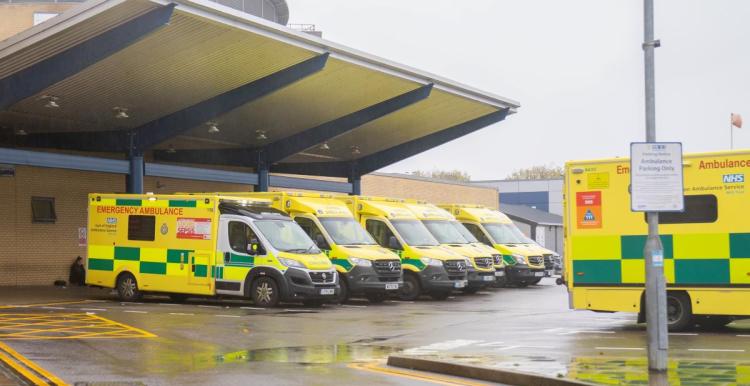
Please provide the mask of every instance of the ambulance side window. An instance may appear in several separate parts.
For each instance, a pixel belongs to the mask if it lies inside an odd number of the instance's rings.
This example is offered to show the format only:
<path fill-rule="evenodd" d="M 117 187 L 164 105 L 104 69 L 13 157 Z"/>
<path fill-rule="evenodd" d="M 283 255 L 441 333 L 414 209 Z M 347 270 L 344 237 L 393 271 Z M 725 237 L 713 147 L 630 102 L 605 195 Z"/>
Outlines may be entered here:
<path fill-rule="evenodd" d="M 477 225 L 469 223 L 462 223 L 469 231 L 473 236 L 477 238 L 480 242 L 489 246 L 490 246 L 494 245 L 492 243 L 484 233 Z"/>
<path fill-rule="evenodd" d="M 369 220 L 369 218 L 366 222 L 366 229 L 376 241 L 380 245 L 386 248 L 389 248 L 389 239 L 395 235 L 393 233 L 384 222 L 377 220 Z"/>
<path fill-rule="evenodd" d="M 295 217 L 294 220 L 303 230 L 316 244 L 320 249 L 331 249 L 326 241 L 324 236 L 317 225 L 314 221 L 308 218 L 302 217 Z"/>
<path fill-rule="evenodd" d="M 128 240 L 149 241 L 155 241 L 155 216 L 137 215 L 130 215 L 128 218 Z"/>
<path fill-rule="evenodd" d="M 228 225 L 228 237 L 230 246 L 233 251 L 244 254 L 248 254 L 248 244 L 259 242 L 257 237 L 251 228 L 246 223 L 235 221 L 231 221 Z"/>

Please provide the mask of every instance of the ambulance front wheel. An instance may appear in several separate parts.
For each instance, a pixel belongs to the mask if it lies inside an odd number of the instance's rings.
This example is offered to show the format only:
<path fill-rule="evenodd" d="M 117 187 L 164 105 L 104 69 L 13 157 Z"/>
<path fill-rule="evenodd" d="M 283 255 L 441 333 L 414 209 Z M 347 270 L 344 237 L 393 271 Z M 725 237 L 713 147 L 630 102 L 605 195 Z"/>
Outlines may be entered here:
<path fill-rule="evenodd" d="M 400 295 L 401 300 L 410 301 L 416 300 L 419 296 L 421 292 L 421 288 L 420 284 L 419 279 L 415 273 L 409 272 L 404 272 L 403 282 L 403 286 Z"/>
<path fill-rule="evenodd" d="M 280 302 L 280 291 L 275 279 L 268 277 L 258 277 L 252 282 L 250 295 L 255 305 L 262 307 L 267 307 L 269 308 L 274 307 Z"/>
<path fill-rule="evenodd" d="M 134 301 L 140 299 L 142 295 L 139 290 L 137 282 L 135 278 L 132 274 L 126 272 L 121 274 L 118 277 L 116 286 L 118 295 L 120 300 L 125 301 Z"/>

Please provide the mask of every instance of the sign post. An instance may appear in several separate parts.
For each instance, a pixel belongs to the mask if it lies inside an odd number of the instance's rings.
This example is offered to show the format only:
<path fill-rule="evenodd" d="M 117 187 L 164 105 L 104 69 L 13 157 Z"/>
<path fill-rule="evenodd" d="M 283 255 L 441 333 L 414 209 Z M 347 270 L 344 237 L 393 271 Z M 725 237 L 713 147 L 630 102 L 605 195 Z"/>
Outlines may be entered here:
<path fill-rule="evenodd" d="M 667 370 L 667 354 L 668 346 L 666 284 L 664 273 L 664 257 L 663 248 L 658 229 L 658 220 L 659 212 L 680 212 L 684 210 L 682 147 L 681 143 L 665 143 L 647 142 L 647 143 L 631 143 L 631 210 L 635 212 L 647 212 L 648 230 L 648 237 L 644 250 L 646 277 L 646 299 L 645 304 L 647 325 L 649 370 L 663 372 Z"/>

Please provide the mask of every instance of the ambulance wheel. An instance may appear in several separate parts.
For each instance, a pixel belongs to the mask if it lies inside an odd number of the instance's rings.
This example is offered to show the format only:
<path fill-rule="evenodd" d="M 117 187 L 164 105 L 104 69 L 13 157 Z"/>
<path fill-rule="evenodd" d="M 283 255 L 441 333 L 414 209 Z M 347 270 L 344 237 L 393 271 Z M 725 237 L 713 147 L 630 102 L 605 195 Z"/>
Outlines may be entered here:
<path fill-rule="evenodd" d="M 401 300 L 410 301 L 416 300 L 419 296 L 421 292 L 421 288 L 418 277 L 414 273 L 410 272 L 404 272 L 403 281 L 403 286 L 399 297 Z"/>
<path fill-rule="evenodd" d="M 384 302 L 386 300 L 387 294 L 384 292 L 375 292 L 371 293 L 366 293 L 365 296 L 367 300 L 371 303 L 375 304 Z"/>
<path fill-rule="evenodd" d="M 680 292 L 667 292 L 667 311 L 668 329 L 671 331 L 682 331 L 693 326 L 692 304 L 689 297 L 686 293 Z"/>
<path fill-rule="evenodd" d="M 132 274 L 128 273 L 122 273 L 117 280 L 117 291 L 119 299 L 123 301 L 134 301 L 140 299 L 142 295 L 139 290 L 137 282 L 135 278 Z"/>
<path fill-rule="evenodd" d="M 348 283 L 346 278 L 340 275 L 339 277 L 340 279 L 339 281 L 340 289 L 337 301 L 339 302 L 337 303 L 343 304 L 349 300 L 350 295 L 348 287 Z"/>
<path fill-rule="evenodd" d="M 274 307 L 280 302 L 280 293 L 279 288 L 275 280 L 269 277 L 259 277 L 252 281 L 250 295 L 255 305 L 262 307 L 267 307 L 269 308 Z"/>

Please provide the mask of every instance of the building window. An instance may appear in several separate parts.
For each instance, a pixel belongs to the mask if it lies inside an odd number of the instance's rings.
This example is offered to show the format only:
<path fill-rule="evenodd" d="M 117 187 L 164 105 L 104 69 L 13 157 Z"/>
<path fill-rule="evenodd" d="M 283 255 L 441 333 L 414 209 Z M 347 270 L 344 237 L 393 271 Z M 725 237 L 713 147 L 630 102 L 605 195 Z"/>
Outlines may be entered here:
<path fill-rule="evenodd" d="M 659 214 L 659 224 L 675 224 L 698 223 L 712 223 L 718 220 L 718 203 L 716 195 L 688 195 L 684 196 L 685 208 L 684 212 L 664 212 Z M 644 214 L 644 221 L 647 218 Z"/>
<path fill-rule="evenodd" d="M 38 223 L 55 223 L 56 219 L 55 204 L 54 198 L 46 197 L 32 197 L 31 200 L 32 212 L 32 216 L 33 222 Z"/>
<path fill-rule="evenodd" d="M 33 24 L 34 26 L 42 23 L 60 14 L 58 13 L 44 12 L 35 12 L 33 15 Z"/>
<path fill-rule="evenodd" d="M 133 215 L 128 216 L 128 240 L 149 241 L 155 241 L 155 216 Z"/>

